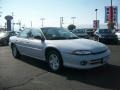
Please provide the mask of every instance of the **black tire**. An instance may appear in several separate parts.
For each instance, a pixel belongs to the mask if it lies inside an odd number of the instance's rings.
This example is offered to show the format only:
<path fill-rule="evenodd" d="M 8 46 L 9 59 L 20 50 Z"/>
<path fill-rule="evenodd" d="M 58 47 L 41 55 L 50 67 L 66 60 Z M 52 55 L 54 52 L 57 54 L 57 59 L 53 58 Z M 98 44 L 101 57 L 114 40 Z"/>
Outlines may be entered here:
<path fill-rule="evenodd" d="M 20 56 L 20 54 L 15 45 L 12 45 L 11 49 L 12 47 L 12 54 L 14 58 L 19 58 Z"/>
<path fill-rule="evenodd" d="M 53 51 L 49 51 L 47 54 L 47 59 L 48 65 L 50 69 L 50 71 L 55 72 L 60 72 L 61 71 L 63 67 L 63 63 L 62 58 L 59 52 L 55 50 L 51 50 Z M 53 61 L 53 59 L 54 59 L 54 60 Z"/>

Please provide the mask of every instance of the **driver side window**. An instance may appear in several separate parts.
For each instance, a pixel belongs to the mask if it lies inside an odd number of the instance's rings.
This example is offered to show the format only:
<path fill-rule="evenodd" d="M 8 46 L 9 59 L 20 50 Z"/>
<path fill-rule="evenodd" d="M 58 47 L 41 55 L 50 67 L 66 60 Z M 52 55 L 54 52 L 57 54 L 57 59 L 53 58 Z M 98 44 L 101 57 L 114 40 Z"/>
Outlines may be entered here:
<path fill-rule="evenodd" d="M 32 33 L 31 37 L 33 38 L 38 37 L 42 37 L 41 31 L 39 30 L 34 29 L 33 31 L 32 29 Z"/>

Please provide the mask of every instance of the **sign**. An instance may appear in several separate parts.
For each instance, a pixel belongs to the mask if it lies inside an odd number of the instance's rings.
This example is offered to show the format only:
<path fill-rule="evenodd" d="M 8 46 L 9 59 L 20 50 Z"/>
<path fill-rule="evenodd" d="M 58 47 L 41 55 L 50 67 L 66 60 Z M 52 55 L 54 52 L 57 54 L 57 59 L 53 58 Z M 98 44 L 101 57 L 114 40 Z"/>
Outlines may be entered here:
<path fill-rule="evenodd" d="M 115 24 L 118 20 L 118 7 L 116 6 L 111 6 L 113 7 L 109 6 L 105 6 L 105 23 L 107 23 L 111 21 L 113 21 Z"/>
<path fill-rule="evenodd" d="M 99 28 L 99 20 L 93 20 L 93 28 L 95 29 Z"/>

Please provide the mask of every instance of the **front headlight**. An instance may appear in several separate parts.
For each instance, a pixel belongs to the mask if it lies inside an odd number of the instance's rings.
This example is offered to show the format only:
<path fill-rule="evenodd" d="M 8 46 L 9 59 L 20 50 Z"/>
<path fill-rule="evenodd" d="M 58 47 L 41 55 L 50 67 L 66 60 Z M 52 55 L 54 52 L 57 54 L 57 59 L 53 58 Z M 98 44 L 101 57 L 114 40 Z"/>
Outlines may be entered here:
<path fill-rule="evenodd" d="M 75 50 L 77 51 L 73 51 L 72 54 L 77 55 L 87 55 L 91 54 L 91 51 L 87 50 Z"/>

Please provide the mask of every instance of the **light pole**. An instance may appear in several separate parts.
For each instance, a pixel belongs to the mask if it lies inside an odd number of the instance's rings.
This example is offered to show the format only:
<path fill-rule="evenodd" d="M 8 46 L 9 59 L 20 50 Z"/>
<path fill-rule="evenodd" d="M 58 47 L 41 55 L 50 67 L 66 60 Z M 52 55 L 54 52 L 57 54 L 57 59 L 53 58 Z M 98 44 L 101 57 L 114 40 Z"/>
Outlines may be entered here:
<path fill-rule="evenodd" d="M 1 7 L 0 7 L 0 17 L 1 17 L 1 14 L 2 14 Z M 0 25 L 2 27 L 2 23 L 0 22 Z M 1 21 L 1 20 L 0 20 Z"/>
<path fill-rule="evenodd" d="M 97 13 L 98 9 L 95 9 L 96 15 L 96 22 L 97 20 Z"/>
<path fill-rule="evenodd" d="M 113 28 L 114 30 L 114 26 L 113 17 L 113 9 L 112 0 L 111 0 L 111 4 L 110 9 L 109 19 L 108 28 L 112 30 Z"/>
<path fill-rule="evenodd" d="M 74 19 L 75 21 L 76 17 L 71 17 L 71 18 L 73 21 L 73 26 L 74 24 Z"/>
<path fill-rule="evenodd" d="M 0 6 L 0 18 L 2 13 L 1 10 L 2 6 L 1 8 Z"/>
<path fill-rule="evenodd" d="M 110 11 L 110 22 L 113 23 L 113 11 L 112 0 L 111 0 L 111 4 Z"/>
<path fill-rule="evenodd" d="M 98 27 L 98 25 L 97 14 L 98 9 L 95 9 L 96 16 L 95 27 L 96 31 Z"/>
<path fill-rule="evenodd" d="M 63 25 L 63 21 L 64 17 L 60 17 L 60 26 L 62 29 Z"/>
<path fill-rule="evenodd" d="M 30 21 L 31 29 L 32 27 L 32 21 Z"/>
<path fill-rule="evenodd" d="M 40 18 L 41 22 L 41 26 L 43 27 L 43 21 L 46 19 L 44 18 Z"/>
<path fill-rule="evenodd" d="M 112 0 L 111 1 L 111 7 L 112 5 Z"/>
<path fill-rule="evenodd" d="M 14 32 L 14 13 L 13 12 L 11 13 L 13 18 L 12 23 L 12 28 Z"/>

